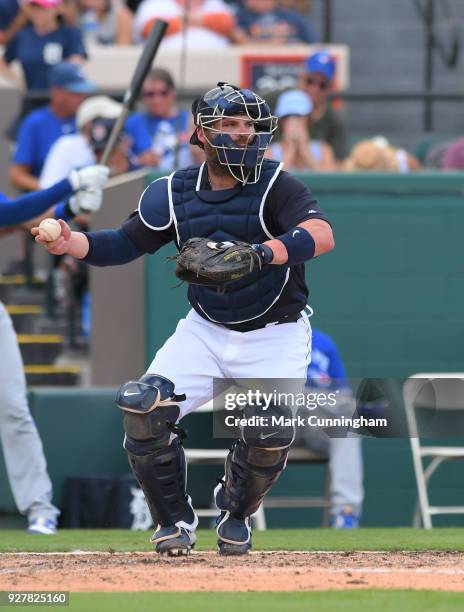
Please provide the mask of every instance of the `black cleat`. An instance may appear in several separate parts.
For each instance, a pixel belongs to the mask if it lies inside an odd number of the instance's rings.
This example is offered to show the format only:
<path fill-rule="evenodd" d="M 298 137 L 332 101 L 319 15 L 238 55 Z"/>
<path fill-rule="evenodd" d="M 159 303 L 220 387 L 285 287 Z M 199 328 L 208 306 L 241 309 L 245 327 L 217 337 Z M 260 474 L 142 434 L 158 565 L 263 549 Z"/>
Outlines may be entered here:
<path fill-rule="evenodd" d="M 188 555 L 195 544 L 196 540 L 195 532 L 175 526 L 170 526 L 168 527 L 159 527 L 155 532 L 150 540 L 151 543 L 155 544 L 155 551 L 161 555 L 172 556 L 181 556 Z"/>
<path fill-rule="evenodd" d="M 250 522 L 249 518 L 241 519 L 232 517 L 228 511 L 223 511 L 217 520 L 217 524 L 218 546 L 220 554 L 232 556 L 235 555 L 246 555 L 251 548 L 251 535 Z"/>

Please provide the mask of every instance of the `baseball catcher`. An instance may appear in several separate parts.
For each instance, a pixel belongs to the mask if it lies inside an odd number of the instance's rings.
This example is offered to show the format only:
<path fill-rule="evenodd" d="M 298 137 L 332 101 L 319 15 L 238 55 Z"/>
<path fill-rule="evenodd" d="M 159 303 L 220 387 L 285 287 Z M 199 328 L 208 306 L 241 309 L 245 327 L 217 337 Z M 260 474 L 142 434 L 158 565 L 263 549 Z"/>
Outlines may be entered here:
<path fill-rule="evenodd" d="M 158 353 L 142 378 L 121 385 L 116 402 L 122 411 L 126 435 L 124 443 L 133 472 L 142 487 L 156 527 L 152 540 L 158 553 L 185 554 L 193 547 L 198 520 L 186 491 L 186 466 L 179 420 L 212 398 L 214 378 L 296 379 L 304 382 L 310 349 L 311 329 L 304 309 L 308 295 L 303 263 L 330 251 L 334 245 L 331 227 L 307 186 L 281 169 L 282 165 L 264 157 L 278 123 L 265 100 L 252 91 L 221 83 L 193 102 L 192 109 L 195 129 L 190 142 L 203 150 L 206 162 L 178 170 L 153 182 L 143 193 L 137 210 L 117 229 L 83 233 L 64 228 L 60 239 L 46 245 L 50 253 L 67 253 L 98 266 L 123 264 L 174 241 L 179 251 L 176 267 L 178 277 L 188 283 L 188 296 L 192 309 Z M 292 427 L 278 424 L 273 430 L 257 434 L 244 427 L 227 457 L 223 479 L 214 491 L 218 509 L 217 532 L 219 553 L 231 555 L 246 553 L 251 547 L 250 519 L 286 465 L 288 450 L 295 434 Z M 246 406 L 247 415 L 253 414 L 254 406 Z"/>

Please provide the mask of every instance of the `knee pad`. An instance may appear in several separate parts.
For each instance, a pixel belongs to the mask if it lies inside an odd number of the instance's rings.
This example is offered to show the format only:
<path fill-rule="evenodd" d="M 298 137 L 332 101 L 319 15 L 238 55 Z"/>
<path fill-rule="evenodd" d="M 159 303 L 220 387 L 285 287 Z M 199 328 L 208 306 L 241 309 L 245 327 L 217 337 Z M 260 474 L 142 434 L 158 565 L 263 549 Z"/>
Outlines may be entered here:
<path fill-rule="evenodd" d="M 129 381 L 123 384 L 118 390 L 116 397 L 116 403 L 124 412 L 132 412 L 136 414 L 147 414 L 153 411 L 160 405 L 171 405 L 186 400 L 185 394 L 175 394 L 175 387 L 173 382 L 166 378 L 158 375 L 146 374 L 137 381 Z"/>
<path fill-rule="evenodd" d="M 288 448 L 292 443 L 295 437 L 295 428 L 290 408 L 286 406 L 271 406 L 266 410 L 254 405 L 245 407 L 243 416 L 248 424 L 241 426 L 241 437 L 243 441 L 247 445 L 254 448 L 270 451 L 276 451 Z M 262 419 L 265 419 L 266 426 L 262 425 Z M 253 422 L 253 417 L 257 418 Z"/>
<path fill-rule="evenodd" d="M 185 432 L 175 425 L 181 413 L 177 402 L 185 400 L 185 394 L 177 395 L 174 391 L 174 383 L 168 379 L 161 376 L 148 374 L 143 376 L 139 381 L 130 381 L 122 385 L 117 392 L 116 403 L 124 413 L 123 424 L 126 435 L 124 446 L 130 453 L 140 456 L 150 454 L 160 448 L 170 445 L 175 437 L 185 438 Z"/>

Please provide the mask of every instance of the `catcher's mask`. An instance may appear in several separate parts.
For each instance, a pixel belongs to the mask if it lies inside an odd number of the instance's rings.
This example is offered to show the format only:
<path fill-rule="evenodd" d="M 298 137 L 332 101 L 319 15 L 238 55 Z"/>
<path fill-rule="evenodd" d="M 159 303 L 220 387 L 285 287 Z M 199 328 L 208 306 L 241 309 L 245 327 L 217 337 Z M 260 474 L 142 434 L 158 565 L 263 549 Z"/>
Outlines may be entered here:
<path fill-rule="evenodd" d="M 265 152 L 271 141 L 277 126 L 277 118 L 273 116 L 266 101 L 249 89 L 243 89 L 224 83 L 218 83 L 217 87 L 207 92 L 201 97 L 195 100 L 192 105 L 192 112 L 196 128 L 190 139 L 190 143 L 203 148 L 203 143 L 198 139 L 197 128 L 202 128 L 206 140 L 215 149 L 220 163 L 228 168 L 229 172 L 235 179 L 243 184 L 250 183 L 256 183 L 259 179 Z M 236 116 L 241 115 L 247 117 L 253 121 L 254 127 L 254 133 L 233 133 L 237 136 L 246 135 L 247 139 L 246 144 L 239 144 L 235 142 L 231 135 L 222 129 L 222 118 L 226 116 Z"/>

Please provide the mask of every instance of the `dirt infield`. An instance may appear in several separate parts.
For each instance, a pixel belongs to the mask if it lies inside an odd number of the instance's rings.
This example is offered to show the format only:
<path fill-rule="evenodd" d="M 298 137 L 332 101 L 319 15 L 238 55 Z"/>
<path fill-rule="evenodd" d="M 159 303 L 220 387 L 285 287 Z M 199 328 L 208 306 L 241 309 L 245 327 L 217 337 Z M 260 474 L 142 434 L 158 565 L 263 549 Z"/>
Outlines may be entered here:
<path fill-rule="evenodd" d="M 241 558 L 224 558 L 212 552 L 195 552 L 186 558 L 161 558 L 151 553 L 142 552 L 124 553 L 86 553 L 78 551 L 74 553 L 5 553 L 0 555 L 0 590 L 68 590 L 73 592 L 102 591 L 286 591 L 338 589 L 391 588 L 429 589 L 448 591 L 464 591 L 464 552 L 440 552 L 254 552 Z"/>

